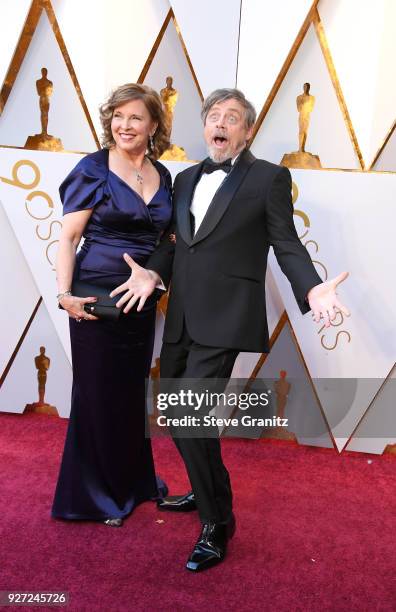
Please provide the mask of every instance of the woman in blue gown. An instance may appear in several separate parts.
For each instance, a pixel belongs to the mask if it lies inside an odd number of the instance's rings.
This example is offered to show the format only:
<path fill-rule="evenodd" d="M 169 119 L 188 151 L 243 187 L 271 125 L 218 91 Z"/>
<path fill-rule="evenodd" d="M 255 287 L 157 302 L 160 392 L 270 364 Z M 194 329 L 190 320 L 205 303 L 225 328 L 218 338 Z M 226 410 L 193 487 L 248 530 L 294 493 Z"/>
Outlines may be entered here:
<path fill-rule="evenodd" d="M 169 145 L 168 132 L 160 97 L 151 89 L 142 85 L 128 84 L 116 89 L 100 110 L 103 129 L 103 149 L 83 158 L 62 183 L 59 193 L 65 210 L 57 260 L 58 301 L 69 315 L 73 370 L 72 404 L 66 440 L 51 516 L 58 518 L 98 520 L 112 526 L 120 526 L 123 520 L 140 502 L 166 495 L 166 486 L 155 474 L 150 440 L 145 433 L 145 379 L 149 373 L 153 349 L 156 308 L 156 299 L 152 297 L 136 308 L 133 298 L 122 305 L 122 314 L 117 321 L 100 320 L 84 311 L 84 304 L 96 301 L 95 297 L 83 298 L 71 294 L 72 279 L 88 282 L 111 290 L 123 283 L 132 283 L 128 255 L 143 266 L 171 219 L 171 179 L 168 170 L 156 160 Z M 83 235 L 84 241 L 76 256 L 76 249 Z"/>

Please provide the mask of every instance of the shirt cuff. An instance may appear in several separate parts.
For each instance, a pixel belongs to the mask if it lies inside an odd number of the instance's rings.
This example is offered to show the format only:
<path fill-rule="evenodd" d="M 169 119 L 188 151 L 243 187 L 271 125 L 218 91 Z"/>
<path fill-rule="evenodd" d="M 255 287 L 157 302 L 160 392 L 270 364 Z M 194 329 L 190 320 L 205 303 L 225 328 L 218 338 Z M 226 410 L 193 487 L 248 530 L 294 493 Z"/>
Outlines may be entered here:
<path fill-rule="evenodd" d="M 157 282 L 155 288 L 166 292 L 167 290 L 161 278 L 158 274 L 159 273 L 153 273 L 155 272 L 151 270 L 147 270 L 150 274 L 151 275 L 153 276 L 154 274 L 159 277 L 159 280 Z"/>

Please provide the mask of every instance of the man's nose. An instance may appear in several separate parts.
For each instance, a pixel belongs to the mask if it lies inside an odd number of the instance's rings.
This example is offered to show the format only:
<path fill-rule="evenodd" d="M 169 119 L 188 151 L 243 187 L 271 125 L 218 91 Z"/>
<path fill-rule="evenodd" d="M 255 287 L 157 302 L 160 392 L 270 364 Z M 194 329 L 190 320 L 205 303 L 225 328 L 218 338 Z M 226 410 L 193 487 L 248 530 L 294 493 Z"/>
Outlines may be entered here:
<path fill-rule="evenodd" d="M 224 128 L 225 126 L 225 116 L 220 116 L 217 121 L 216 123 L 216 127 L 219 128 Z"/>

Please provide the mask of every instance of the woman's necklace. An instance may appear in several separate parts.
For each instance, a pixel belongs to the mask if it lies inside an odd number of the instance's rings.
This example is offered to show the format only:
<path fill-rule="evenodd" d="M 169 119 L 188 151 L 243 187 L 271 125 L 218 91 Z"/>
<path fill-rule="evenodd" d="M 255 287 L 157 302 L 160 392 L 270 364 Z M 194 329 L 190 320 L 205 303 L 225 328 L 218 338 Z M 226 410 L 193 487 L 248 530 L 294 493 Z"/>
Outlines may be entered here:
<path fill-rule="evenodd" d="M 144 177 L 143 176 L 141 173 L 143 169 L 143 167 L 146 161 L 146 156 L 145 156 L 142 163 L 140 170 L 137 170 L 134 166 L 133 168 L 135 175 L 136 180 L 139 184 L 143 184 Z"/>

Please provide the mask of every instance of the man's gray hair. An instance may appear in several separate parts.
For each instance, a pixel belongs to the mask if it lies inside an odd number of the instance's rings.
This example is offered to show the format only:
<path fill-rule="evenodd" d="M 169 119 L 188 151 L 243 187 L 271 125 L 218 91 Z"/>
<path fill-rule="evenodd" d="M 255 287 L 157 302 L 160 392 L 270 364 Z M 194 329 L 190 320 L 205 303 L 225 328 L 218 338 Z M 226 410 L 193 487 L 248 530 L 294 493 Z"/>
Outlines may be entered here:
<path fill-rule="evenodd" d="M 204 125 L 210 109 L 216 104 L 230 99 L 234 99 L 242 105 L 245 111 L 245 121 L 247 129 L 251 128 L 254 124 L 256 120 L 256 111 L 253 105 L 245 96 L 241 91 L 235 88 L 221 88 L 212 92 L 204 101 L 201 112 L 201 117 Z"/>

